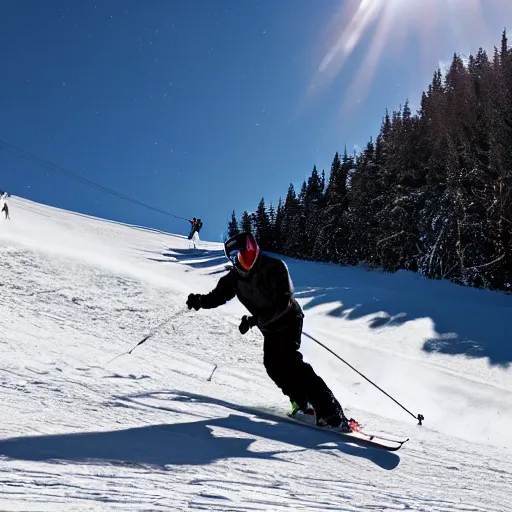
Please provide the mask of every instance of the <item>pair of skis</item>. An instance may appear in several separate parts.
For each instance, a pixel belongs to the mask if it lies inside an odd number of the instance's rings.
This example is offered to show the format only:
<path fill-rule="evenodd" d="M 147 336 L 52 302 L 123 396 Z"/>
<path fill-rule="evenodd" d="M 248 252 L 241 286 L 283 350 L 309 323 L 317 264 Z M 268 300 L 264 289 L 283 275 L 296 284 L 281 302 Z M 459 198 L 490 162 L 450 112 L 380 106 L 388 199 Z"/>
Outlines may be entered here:
<path fill-rule="evenodd" d="M 364 446 L 382 449 L 390 451 L 398 451 L 409 438 L 393 436 L 389 436 L 382 434 L 374 434 L 366 432 L 356 423 L 352 424 L 353 432 L 344 432 L 335 428 L 323 427 L 318 425 L 305 415 L 299 414 L 292 416 L 288 414 L 278 414 L 278 417 L 292 423 L 316 429 L 342 438 L 346 441 L 350 441 Z"/>
<path fill-rule="evenodd" d="M 295 425 L 304 426 L 327 433 L 342 439 L 347 442 L 352 442 L 362 446 L 381 449 L 389 451 L 398 451 L 409 438 L 385 434 L 377 434 L 366 432 L 364 428 L 361 428 L 357 422 L 353 425 L 354 429 L 352 432 L 343 432 L 334 428 L 324 427 L 316 425 L 315 416 L 313 415 L 297 414 L 293 416 L 285 412 L 271 408 L 259 407 L 242 407 L 234 407 L 242 412 L 252 414 L 279 422 L 283 421 L 295 424 Z"/>

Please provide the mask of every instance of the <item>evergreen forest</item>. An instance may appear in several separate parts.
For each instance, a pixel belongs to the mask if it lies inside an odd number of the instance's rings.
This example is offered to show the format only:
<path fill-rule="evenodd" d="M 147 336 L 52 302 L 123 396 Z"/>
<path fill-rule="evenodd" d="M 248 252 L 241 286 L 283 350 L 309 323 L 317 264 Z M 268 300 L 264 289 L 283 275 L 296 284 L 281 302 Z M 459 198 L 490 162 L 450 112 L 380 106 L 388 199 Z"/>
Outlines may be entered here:
<path fill-rule="evenodd" d="M 254 212 L 244 211 L 239 218 L 232 212 L 227 236 L 243 231 L 253 232 L 263 250 L 294 258 L 354 266 L 361 265 L 390 272 L 406 269 L 434 279 L 447 279 L 466 286 L 512 291 L 512 52 L 504 31 L 501 43 L 490 57 L 483 48 L 466 60 L 456 53 L 446 73 L 436 70 L 427 91 L 422 93 L 420 110 L 413 114 L 407 101 L 397 110 L 384 115 L 380 131 L 359 154 L 335 153 L 328 175 L 315 167 L 297 191 L 291 183 L 285 196 L 277 205 L 267 204 L 263 197 Z"/>

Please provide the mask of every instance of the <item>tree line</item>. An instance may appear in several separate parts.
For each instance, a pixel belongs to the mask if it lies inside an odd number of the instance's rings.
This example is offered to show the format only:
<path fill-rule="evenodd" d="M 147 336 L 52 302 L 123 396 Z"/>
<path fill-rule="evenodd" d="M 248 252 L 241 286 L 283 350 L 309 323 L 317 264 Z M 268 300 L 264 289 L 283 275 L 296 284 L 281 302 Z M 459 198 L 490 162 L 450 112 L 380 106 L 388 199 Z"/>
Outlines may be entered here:
<path fill-rule="evenodd" d="M 499 290 L 512 291 L 512 49 L 508 47 L 507 34 L 503 31 L 501 47 L 495 47 L 492 58 L 482 49 L 465 61 L 456 53 L 448 70 L 444 74 L 438 68 L 427 90 L 422 95 L 420 109 L 413 115 L 408 102 L 392 113 L 386 111 L 379 134 L 359 154 L 335 153 L 328 178 L 315 167 L 298 192 L 291 183 L 284 200 L 268 208 L 263 197 L 254 213 L 244 212 L 238 220 L 233 210 L 228 227 L 229 236 L 241 231 L 253 232 L 264 250 L 296 258 L 349 265 L 363 265 L 388 271 L 411 270 L 433 279 L 448 279 L 463 285 Z"/>

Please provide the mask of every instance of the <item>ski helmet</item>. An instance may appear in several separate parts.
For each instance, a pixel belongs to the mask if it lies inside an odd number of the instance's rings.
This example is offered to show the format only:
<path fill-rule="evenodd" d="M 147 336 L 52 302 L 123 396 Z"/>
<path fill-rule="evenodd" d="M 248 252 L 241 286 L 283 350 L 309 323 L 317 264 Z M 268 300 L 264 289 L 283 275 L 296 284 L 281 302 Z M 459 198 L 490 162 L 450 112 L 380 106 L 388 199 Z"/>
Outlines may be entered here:
<path fill-rule="evenodd" d="M 258 244 L 254 236 L 249 233 L 241 233 L 232 237 L 225 242 L 224 247 L 226 256 L 238 271 L 243 275 L 247 275 L 253 268 L 258 259 L 260 252 Z"/>

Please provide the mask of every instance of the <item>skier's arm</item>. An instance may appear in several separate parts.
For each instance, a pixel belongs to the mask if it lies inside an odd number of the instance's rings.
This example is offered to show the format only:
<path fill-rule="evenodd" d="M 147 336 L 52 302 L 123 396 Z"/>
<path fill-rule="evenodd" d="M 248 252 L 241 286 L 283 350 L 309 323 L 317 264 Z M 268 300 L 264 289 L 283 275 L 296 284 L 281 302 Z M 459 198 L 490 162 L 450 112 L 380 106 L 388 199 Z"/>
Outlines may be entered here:
<path fill-rule="evenodd" d="M 209 293 L 201 296 L 201 307 L 205 309 L 212 309 L 220 306 L 224 304 L 235 297 L 236 293 L 234 283 L 234 277 L 231 271 L 220 279 L 216 287 Z"/>

